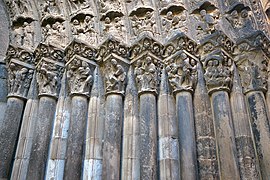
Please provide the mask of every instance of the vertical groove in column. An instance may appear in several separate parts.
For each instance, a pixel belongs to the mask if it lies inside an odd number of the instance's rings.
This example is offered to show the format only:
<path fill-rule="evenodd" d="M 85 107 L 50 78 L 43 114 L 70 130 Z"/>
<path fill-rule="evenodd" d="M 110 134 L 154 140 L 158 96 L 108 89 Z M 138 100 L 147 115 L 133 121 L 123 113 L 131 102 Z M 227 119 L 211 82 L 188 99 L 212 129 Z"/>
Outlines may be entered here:
<path fill-rule="evenodd" d="M 30 155 L 33 141 L 33 134 L 35 127 L 35 123 L 38 116 L 38 104 L 39 104 L 37 92 L 36 82 L 35 78 L 33 78 L 32 83 L 29 90 L 27 103 L 26 104 L 23 117 L 21 129 L 19 137 L 15 159 L 12 171 L 11 179 L 18 180 L 22 180 L 26 179 L 27 172 L 28 168 Z"/>
<path fill-rule="evenodd" d="M 72 98 L 70 126 L 69 128 L 68 139 L 67 150 L 66 154 L 67 160 L 66 158 L 65 164 L 64 179 L 68 180 L 79 179 L 81 178 L 81 174 L 83 165 L 83 156 L 84 140 L 85 136 L 86 124 L 88 104 L 87 96 L 81 95 L 74 95 Z"/>
<path fill-rule="evenodd" d="M 102 153 L 104 131 L 105 111 L 104 106 L 105 108 L 105 94 L 104 90 L 103 83 L 98 67 L 96 67 L 93 86 L 92 88 L 91 95 L 88 108 L 88 115 L 87 124 L 86 137 L 85 144 L 86 142 L 85 150 L 85 154 L 83 170 L 83 180 L 102 180 L 102 157 L 103 151 Z"/>
<path fill-rule="evenodd" d="M 263 179 L 268 179 L 270 176 L 270 170 L 269 172 L 270 164 L 270 134 L 269 119 L 265 100 L 264 95 L 261 91 L 254 91 L 246 93 L 246 96 L 251 119 L 251 124 L 255 141 L 256 148 L 259 160 L 261 170 L 261 174 Z"/>
<path fill-rule="evenodd" d="M 186 91 L 181 91 L 176 94 L 176 110 L 177 118 L 179 125 L 179 134 L 180 156 L 180 169 L 181 179 L 189 179 L 194 180 L 198 179 L 197 159 L 196 150 L 195 134 L 194 127 L 194 118 L 193 109 L 192 96 L 190 92 Z"/>
<path fill-rule="evenodd" d="M 233 130 L 232 117 L 229 99 L 228 93 L 225 91 L 217 91 L 212 93 L 212 107 L 214 118 L 216 130 L 217 145 L 219 158 L 220 174 L 220 178 L 223 179 L 240 179 L 239 170 L 238 171 L 237 160 L 237 155 L 235 143 L 235 139 Z"/>
<path fill-rule="evenodd" d="M 122 126 L 123 116 L 123 99 L 122 94 L 115 94 L 111 93 L 107 95 L 105 110 L 106 108 L 105 130 L 104 142 L 102 171 L 103 171 L 102 179 L 106 180 L 115 179 L 120 179 L 120 167 L 121 145 Z"/>
<path fill-rule="evenodd" d="M 197 148 L 198 165 L 199 171 L 199 177 L 204 180 L 211 179 L 218 179 L 219 175 L 217 156 L 216 140 L 212 112 L 210 99 L 206 88 L 205 83 L 202 72 L 201 66 L 199 66 L 198 71 L 198 83 L 194 95 L 194 103 L 195 125 L 196 132 Z"/>
<path fill-rule="evenodd" d="M 148 180 L 157 179 L 157 158 L 156 160 L 157 154 L 157 111 L 156 96 L 152 93 L 144 93 L 140 95 L 140 107 L 139 111 L 140 119 L 140 155 L 141 179 Z"/>
<path fill-rule="evenodd" d="M 231 94 L 231 102 L 233 122 L 235 135 L 236 144 L 238 156 L 238 160 L 241 179 L 260 179 L 259 166 L 258 167 L 257 156 L 255 150 L 252 136 L 251 132 L 251 128 L 249 122 L 249 118 L 248 113 L 246 107 L 246 103 L 244 95 L 242 91 L 242 87 L 240 85 L 240 81 L 238 73 L 235 68 L 234 75 L 234 77 L 233 86 Z"/>
<path fill-rule="evenodd" d="M 39 179 L 44 179 L 47 160 L 48 158 L 49 146 L 51 135 L 53 122 L 55 114 L 56 104 L 56 100 L 54 97 L 46 96 L 41 96 L 39 101 L 38 118 L 36 119 L 36 123 L 34 131 L 33 140 L 33 145 L 31 151 L 29 165 L 28 169 L 27 176 L 26 176 L 28 180 Z"/>
<path fill-rule="evenodd" d="M 24 109 L 24 100 L 20 98 L 14 97 L 9 97 L 7 101 L 7 105 L 5 114 L 3 119 L 4 120 L 0 122 L 0 151 L 1 149 L 0 158 L 0 179 L 8 179 L 10 175 L 11 171 L 11 166 L 14 153 L 15 153 L 16 141 L 19 133 L 21 121 Z"/>
<path fill-rule="evenodd" d="M 59 94 L 59 98 L 57 103 L 56 110 L 55 121 L 53 129 L 53 134 L 52 138 L 50 142 L 50 148 L 47 168 L 46 175 L 46 179 L 52 179 L 54 178 L 59 179 L 63 179 L 64 173 L 64 169 L 66 156 L 67 142 L 69 126 L 70 121 L 71 107 L 71 100 L 69 96 L 67 96 L 67 86 L 66 77 L 65 74 L 62 80 L 62 84 L 61 89 Z"/>
<path fill-rule="evenodd" d="M 128 76 L 128 83 L 126 91 L 126 95 L 124 103 L 124 112 L 123 137 L 122 154 L 121 175 L 121 179 L 124 180 L 139 180 L 140 178 L 140 147 L 139 140 L 140 134 L 139 111 L 138 94 L 137 89 L 135 83 L 133 71 L 132 67 L 131 66 Z"/>
<path fill-rule="evenodd" d="M 163 70 L 161 81 L 160 92 L 158 102 L 158 150 L 159 172 L 159 178 L 163 180 L 180 180 L 180 172 L 179 151 L 178 125 L 176 118 L 175 105 L 174 96 L 170 94 L 170 90 L 167 75 L 165 70 Z"/>

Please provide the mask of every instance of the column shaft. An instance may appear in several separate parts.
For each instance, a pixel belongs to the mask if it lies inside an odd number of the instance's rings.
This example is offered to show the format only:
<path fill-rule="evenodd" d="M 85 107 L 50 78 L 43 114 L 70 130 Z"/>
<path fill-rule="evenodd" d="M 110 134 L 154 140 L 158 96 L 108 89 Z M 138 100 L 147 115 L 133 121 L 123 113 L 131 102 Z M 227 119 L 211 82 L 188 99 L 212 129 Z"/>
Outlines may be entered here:
<path fill-rule="evenodd" d="M 123 102 L 122 95 L 116 94 L 109 94 L 108 96 L 107 94 L 106 105 L 106 109 L 105 130 L 104 144 L 103 153 L 103 168 L 102 166 L 103 172 L 103 178 L 101 179 L 107 180 L 116 179 L 120 179 L 120 167 L 121 145 L 122 126 L 123 116 Z"/>
<path fill-rule="evenodd" d="M 31 152 L 30 159 L 27 176 L 26 176 L 28 180 L 39 179 L 44 179 L 45 175 L 45 171 L 48 157 L 50 139 L 51 137 L 52 127 L 55 114 L 56 104 L 56 99 L 52 97 L 46 96 L 41 96 L 39 102 L 38 118 L 36 119 L 36 123 L 34 131 L 33 140 L 33 144 Z"/>
<path fill-rule="evenodd" d="M 186 91 L 183 91 L 176 94 L 176 110 L 177 118 L 179 125 L 179 133 L 180 155 L 180 169 L 181 179 L 187 179 L 194 180 L 198 179 L 198 174 L 196 154 L 196 144 L 195 140 L 194 121 L 193 108 L 192 97 L 191 93 Z"/>
<path fill-rule="evenodd" d="M 219 159 L 220 177 L 222 179 L 240 179 L 239 170 L 238 171 L 237 160 L 236 149 L 233 128 L 232 117 L 229 99 L 228 93 L 224 91 L 217 91 L 212 94 L 212 107 L 214 118 L 216 134 Z"/>
<path fill-rule="evenodd" d="M 148 180 L 157 179 L 157 161 L 156 157 L 157 153 L 157 109 L 156 98 L 154 94 L 146 93 L 140 95 L 140 113 L 139 111 L 140 119 L 140 152 L 141 164 L 140 162 L 141 170 L 141 179 Z"/>
<path fill-rule="evenodd" d="M 87 115 L 88 105 L 87 97 L 85 96 L 76 95 L 72 97 L 71 114 L 70 125 L 69 127 L 68 140 L 66 156 L 67 158 L 65 164 L 64 179 L 69 180 L 80 179 L 82 175 L 81 175 L 83 164 L 83 156 L 84 142 L 86 126 Z"/>
<path fill-rule="evenodd" d="M 269 172 L 270 164 L 270 133 L 269 120 L 266 103 L 265 100 L 264 95 L 262 92 L 258 91 L 254 91 L 246 94 L 247 99 L 249 106 L 248 105 L 251 118 L 251 124 L 255 140 L 255 143 L 258 155 L 261 170 L 262 178 L 267 180 L 270 176 L 270 170 Z"/>

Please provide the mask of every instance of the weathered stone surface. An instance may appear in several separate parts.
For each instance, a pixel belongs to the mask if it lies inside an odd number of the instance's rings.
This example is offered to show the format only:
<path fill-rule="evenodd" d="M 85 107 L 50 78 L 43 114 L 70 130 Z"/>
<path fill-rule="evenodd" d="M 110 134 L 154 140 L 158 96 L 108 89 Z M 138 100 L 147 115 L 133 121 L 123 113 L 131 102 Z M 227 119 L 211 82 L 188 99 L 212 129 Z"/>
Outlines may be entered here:
<path fill-rule="evenodd" d="M 109 94 L 106 98 L 106 103 L 105 107 L 106 109 L 105 130 L 104 138 L 103 157 L 103 164 L 102 168 L 103 172 L 102 175 L 102 179 L 107 179 L 105 180 L 114 179 L 120 179 L 120 168 L 121 146 L 122 135 L 123 113 L 123 100 L 122 95 L 116 94 Z"/>
<path fill-rule="evenodd" d="M 21 121 L 24 109 L 24 101 L 25 100 L 14 97 L 10 97 L 9 99 L 8 97 L 7 105 L 4 117 L 2 121 L 0 123 L 0 147 L 1 151 L 0 158 L 0 178 L 7 179 L 10 175 L 11 171 L 10 167 L 13 157 L 13 153 L 15 153 L 17 136 L 18 136 L 20 128 Z"/>
<path fill-rule="evenodd" d="M 179 134 L 180 156 L 180 173 L 181 179 L 188 179 L 186 178 L 195 179 L 193 180 L 198 179 L 198 172 L 196 156 L 196 143 L 195 139 L 194 122 L 194 118 L 192 100 L 192 95 L 190 92 L 186 91 L 181 91 L 176 94 L 176 113 L 179 126 Z"/>
<path fill-rule="evenodd" d="M 140 128 L 140 172 L 140 179 L 144 179 L 149 180 L 158 178 L 157 177 L 157 138 L 157 104 L 155 95 L 151 93 L 145 93 L 141 94 L 139 99 L 140 105 L 139 104 Z"/>
<path fill-rule="evenodd" d="M 269 178 L 269 121 L 270 93 L 269 88 L 270 30 L 269 21 L 270 5 L 267 0 L 100 0 L 0 0 L 0 143 L 1 149 L 0 158 L 4 157 L 5 166 L 0 166 L 0 178 L 9 179 L 13 168 L 12 179 L 169 179 L 245 179 Z M 38 98 L 28 96 L 36 83 Z M 129 69 L 133 69 L 133 78 L 128 75 Z M 34 78 L 38 82 L 30 84 Z M 12 137 L 9 142 L 6 137 Z M 12 102 L 5 103 L 12 98 Z"/>
<path fill-rule="evenodd" d="M 263 93 L 259 91 L 253 91 L 255 92 L 250 92 L 246 95 L 247 97 L 247 101 L 249 105 L 248 107 L 250 114 L 252 131 L 253 131 L 256 148 L 258 155 L 262 177 L 264 179 L 270 177 L 269 173 L 270 172 L 266 170 L 270 167 L 270 163 L 269 156 L 270 158 L 269 149 L 269 145 L 270 147 L 269 140 L 270 136 L 269 127 L 269 120 L 268 113 L 266 105 L 265 98 Z"/>
<path fill-rule="evenodd" d="M 33 143 L 31 151 L 29 165 L 27 174 L 26 179 L 43 179 L 45 176 L 47 160 L 49 152 L 49 146 L 53 125 L 52 127 L 55 114 L 56 104 L 56 99 L 51 97 L 46 96 L 42 96 L 39 100 L 39 103 L 38 116 L 36 120 L 36 123 L 33 135 Z"/>
<path fill-rule="evenodd" d="M 235 139 L 233 130 L 232 117 L 229 99 L 228 93 L 223 91 L 217 91 L 212 94 L 212 105 L 215 125 L 217 142 L 217 150 L 219 155 L 220 177 L 222 179 L 240 179 L 239 168 L 238 170 L 237 159 L 237 154 L 236 150 Z"/>
<path fill-rule="evenodd" d="M 72 108 L 71 112 L 70 123 L 68 134 L 68 138 L 66 156 L 65 168 L 64 179 L 69 180 L 76 179 L 80 179 L 81 177 L 81 170 L 83 166 L 83 155 L 85 132 L 86 128 L 86 124 L 88 105 L 88 101 L 86 96 L 82 95 L 76 95 L 72 97 L 71 108 Z"/>
<path fill-rule="evenodd" d="M 168 80 L 166 71 L 163 71 L 161 79 L 160 92 L 158 100 L 158 149 L 159 175 L 160 179 L 164 179 L 168 180 L 170 179 L 175 180 L 180 179 L 180 174 L 179 147 L 179 139 L 178 128 L 177 124 L 178 124 L 176 117 L 176 112 L 175 114 L 176 109 L 175 105 L 176 105 L 173 95 L 171 94 Z"/>

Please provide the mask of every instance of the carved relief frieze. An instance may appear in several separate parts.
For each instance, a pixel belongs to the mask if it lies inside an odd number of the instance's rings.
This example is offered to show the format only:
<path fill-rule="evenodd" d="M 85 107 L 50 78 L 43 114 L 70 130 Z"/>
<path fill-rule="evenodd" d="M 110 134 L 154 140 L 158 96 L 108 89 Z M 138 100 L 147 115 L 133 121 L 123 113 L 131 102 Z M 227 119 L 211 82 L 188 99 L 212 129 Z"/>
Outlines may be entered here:
<path fill-rule="evenodd" d="M 98 1 L 98 2 L 101 14 L 105 15 L 105 17 L 107 13 L 114 12 L 122 12 L 124 10 L 123 7 L 122 2 L 119 0 L 102 0 Z"/>
<path fill-rule="evenodd" d="M 57 19 L 44 19 L 42 23 L 42 28 L 43 42 L 54 46 L 58 46 L 62 48 L 64 48 L 68 40 L 67 39 L 67 31 L 65 25 L 64 19 L 60 18 L 55 18 Z"/>
<path fill-rule="evenodd" d="M 34 24 L 33 19 L 27 18 L 29 19 L 23 19 L 23 18 L 19 20 L 21 21 L 14 22 L 12 27 L 13 31 L 11 36 L 12 38 L 11 42 L 17 46 L 26 47 L 24 48 L 33 49 L 34 47 L 34 40 L 35 36 L 34 29 Z"/>
<path fill-rule="evenodd" d="M 78 39 L 82 41 L 84 41 L 90 44 L 96 44 L 97 42 L 97 34 L 95 20 L 92 14 L 80 14 L 79 15 L 74 17 L 71 21 L 71 28 L 73 36 Z"/>
<path fill-rule="evenodd" d="M 165 9 L 166 10 L 161 11 L 162 19 L 162 27 L 163 33 L 167 36 L 165 37 L 170 37 L 172 33 L 173 34 L 177 32 L 182 32 L 187 33 L 188 30 L 187 25 L 187 13 L 184 7 L 180 6 L 177 8 L 173 8 L 173 10 L 169 10 Z"/>
<path fill-rule="evenodd" d="M 56 48 L 56 47 L 43 44 L 40 44 L 36 50 L 35 53 L 36 54 L 36 58 L 38 62 L 36 66 L 37 75 L 37 79 L 39 94 L 41 96 L 49 96 L 57 98 L 60 88 L 61 79 L 63 74 L 64 68 L 64 53 L 63 49 Z"/>
<path fill-rule="evenodd" d="M 30 51 L 25 49 L 10 45 L 7 54 L 6 60 L 8 72 L 8 86 L 9 92 L 8 96 L 13 96 L 22 98 L 26 98 L 28 94 L 28 92 L 33 76 L 35 67 L 34 64 L 34 57 L 33 52 Z"/>
<path fill-rule="evenodd" d="M 137 36 L 144 32 L 149 34 L 153 36 L 156 36 L 156 34 L 159 34 L 157 25 L 155 13 L 154 9 L 153 9 L 149 7 L 143 7 L 133 11 L 129 14 L 129 18 L 130 20 L 133 33 L 134 36 Z"/>
<path fill-rule="evenodd" d="M 7 6 L 9 10 L 9 14 L 11 19 L 14 20 L 16 20 L 20 18 L 24 18 L 33 17 L 33 3 L 32 5 L 31 1 L 25 0 L 5 0 Z"/>
<path fill-rule="evenodd" d="M 168 72 L 168 76 L 170 84 L 173 90 L 173 92 L 177 92 L 185 90 L 185 91 L 189 91 L 193 92 L 196 86 L 198 77 L 197 69 L 198 59 L 194 56 L 185 51 L 178 51 L 177 53 L 169 57 L 164 60 L 165 61 L 166 71 Z"/>
<path fill-rule="evenodd" d="M 85 10 L 89 8 L 90 6 L 90 2 L 89 4 L 88 0 L 68 0 L 68 2 L 70 9 L 70 13 L 71 11 L 73 15 L 74 14 Z"/>
<path fill-rule="evenodd" d="M 102 21 L 103 31 L 103 36 L 106 38 L 112 36 L 122 41 L 126 39 L 127 32 L 126 27 L 124 23 L 124 19 L 123 14 L 120 13 L 115 16 L 113 15 L 108 15 L 103 17 L 105 18 L 100 21 Z"/>

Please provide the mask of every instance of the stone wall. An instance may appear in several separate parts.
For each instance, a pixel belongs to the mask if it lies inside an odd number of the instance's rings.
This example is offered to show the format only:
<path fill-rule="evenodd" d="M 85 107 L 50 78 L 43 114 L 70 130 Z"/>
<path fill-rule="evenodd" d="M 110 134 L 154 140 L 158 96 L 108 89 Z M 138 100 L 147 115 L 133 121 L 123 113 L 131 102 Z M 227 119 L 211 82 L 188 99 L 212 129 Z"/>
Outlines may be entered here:
<path fill-rule="evenodd" d="M 270 130 L 269 117 L 270 103 L 269 64 L 270 52 L 268 6 L 266 1 L 240 0 L 135 0 L 41 0 L 18 0 L 14 1 L 6 0 L 4 5 L 0 0 L 0 23 L 1 27 L 0 62 L 0 111 L 0 179 L 30 179 L 123 179 L 176 179 L 270 179 Z"/>

